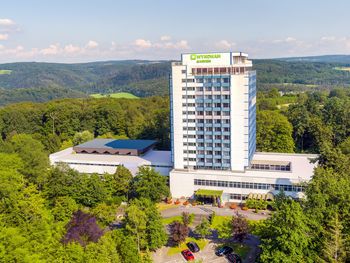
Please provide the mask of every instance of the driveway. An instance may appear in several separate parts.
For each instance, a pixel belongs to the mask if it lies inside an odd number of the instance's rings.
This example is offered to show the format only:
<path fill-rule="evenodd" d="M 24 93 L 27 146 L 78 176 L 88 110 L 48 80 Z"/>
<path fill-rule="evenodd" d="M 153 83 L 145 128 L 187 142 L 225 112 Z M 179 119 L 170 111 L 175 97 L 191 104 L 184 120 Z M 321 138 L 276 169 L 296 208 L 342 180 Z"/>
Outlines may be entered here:
<path fill-rule="evenodd" d="M 234 209 L 225 208 L 221 208 L 209 206 L 187 206 L 179 205 L 179 206 L 161 211 L 161 216 L 165 218 L 182 215 L 180 214 L 183 212 L 187 212 L 191 214 L 192 213 L 196 215 L 208 215 L 215 211 L 216 215 L 223 216 L 232 216 L 236 214 L 237 212 L 241 214 L 250 220 L 257 220 L 266 219 L 270 216 L 269 215 L 263 212 L 255 213 L 252 211 L 244 211 L 240 209 L 232 210 Z"/>

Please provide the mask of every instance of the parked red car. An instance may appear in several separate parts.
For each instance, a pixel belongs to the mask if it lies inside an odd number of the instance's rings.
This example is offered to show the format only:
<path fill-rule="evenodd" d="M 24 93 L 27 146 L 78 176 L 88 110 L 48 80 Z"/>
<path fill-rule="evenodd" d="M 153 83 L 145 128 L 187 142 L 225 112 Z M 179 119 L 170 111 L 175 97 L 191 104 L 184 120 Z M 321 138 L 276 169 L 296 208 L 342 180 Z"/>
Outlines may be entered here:
<path fill-rule="evenodd" d="M 187 261 L 192 261 L 194 260 L 194 256 L 190 250 L 186 249 L 187 250 L 184 250 L 181 252 L 184 257 Z"/>

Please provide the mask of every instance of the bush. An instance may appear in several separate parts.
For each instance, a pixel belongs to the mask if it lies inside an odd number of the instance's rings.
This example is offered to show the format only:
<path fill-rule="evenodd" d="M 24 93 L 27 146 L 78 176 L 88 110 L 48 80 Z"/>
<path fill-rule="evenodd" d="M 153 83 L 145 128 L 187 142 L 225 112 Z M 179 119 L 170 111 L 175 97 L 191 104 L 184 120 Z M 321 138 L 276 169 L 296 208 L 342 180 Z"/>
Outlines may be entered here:
<path fill-rule="evenodd" d="M 248 209 L 248 207 L 247 206 L 243 206 L 242 209 L 243 211 L 247 211 Z"/>
<path fill-rule="evenodd" d="M 230 205 L 230 209 L 237 209 L 238 205 L 237 207 L 237 204 L 233 203 Z"/>
<path fill-rule="evenodd" d="M 245 205 L 250 209 L 266 210 L 267 209 L 268 203 L 267 201 L 263 200 L 247 199 Z"/>

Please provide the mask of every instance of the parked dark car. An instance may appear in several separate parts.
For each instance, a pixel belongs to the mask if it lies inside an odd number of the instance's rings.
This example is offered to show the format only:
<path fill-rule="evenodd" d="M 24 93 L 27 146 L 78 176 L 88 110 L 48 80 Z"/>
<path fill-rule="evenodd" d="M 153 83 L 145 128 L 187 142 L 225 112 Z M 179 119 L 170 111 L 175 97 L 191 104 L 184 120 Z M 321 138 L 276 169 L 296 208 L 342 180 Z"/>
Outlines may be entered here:
<path fill-rule="evenodd" d="M 223 256 L 229 254 L 233 252 L 233 249 L 231 247 L 227 246 L 224 246 L 220 248 L 214 253 L 218 256 Z"/>
<path fill-rule="evenodd" d="M 188 250 L 184 250 L 181 252 L 184 257 L 187 261 L 192 261 L 194 260 L 194 256 L 191 251 L 187 249 Z"/>
<path fill-rule="evenodd" d="M 226 256 L 229 262 L 234 263 L 242 263 L 242 261 L 239 255 L 235 254 L 229 254 Z"/>
<path fill-rule="evenodd" d="M 190 251 L 194 253 L 199 252 L 200 250 L 199 245 L 198 247 L 197 243 L 193 242 L 189 242 L 186 244 Z"/>

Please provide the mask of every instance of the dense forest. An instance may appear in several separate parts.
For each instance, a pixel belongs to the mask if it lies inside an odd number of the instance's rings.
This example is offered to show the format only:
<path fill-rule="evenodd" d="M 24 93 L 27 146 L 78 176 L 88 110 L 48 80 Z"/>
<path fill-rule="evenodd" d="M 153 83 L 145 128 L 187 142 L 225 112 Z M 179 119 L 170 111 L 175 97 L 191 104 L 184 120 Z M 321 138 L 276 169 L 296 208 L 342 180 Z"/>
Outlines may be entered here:
<path fill-rule="evenodd" d="M 140 169 L 134 179 L 126 168 L 119 167 L 115 174 L 102 176 L 79 174 L 65 166 L 50 167 L 47 154 L 94 137 L 115 138 L 152 138 L 158 140 L 160 149 L 169 149 L 169 101 L 167 97 L 150 97 L 141 99 L 115 99 L 111 98 L 95 99 L 90 98 L 57 100 L 44 103 L 25 103 L 9 105 L 0 109 L 0 197 L 0 262 L 152 262 L 150 253 L 165 244 L 167 240 L 156 203 L 170 194 L 164 177 L 149 169 Z M 348 89 L 336 89 L 329 92 L 315 92 L 281 96 L 277 89 L 258 93 L 257 136 L 257 146 L 259 151 L 302 152 L 320 153 L 319 165 L 312 180 L 307 187 L 307 200 L 293 201 L 281 194 L 275 200 L 275 211 L 270 218 L 256 225 L 253 232 L 261 238 L 262 253 L 259 260 L 263 262 L 348 262 L 350 258 L 350 226 L 349 213 L 350 179 L 348 169 L 350 162 L 350 95 Z M 126 217 L 117 219 L 114 211 Z M 127 205 L 121 205 L 121 201 L 126 201 Z"/>
<path fill-rule="evenodd" d="M 39 102 L 48 101 L 54 98 L 68 98 L 85 97 L 90 94 L 97 93 L 105 94 L 119 92 L 128 92 L 140 97 L 168 95 L 168 79 L 170 72 L 170 61 L 108 61 L 76 64 L 42 63 L 20 63 L 0 64 L 0 106 L 15 102 L 30 101 Z M 265 91 L 275 87 L 284 92 L 295 92 L 315 90 L 329 90 L 335 87 L 350 87 L 350 71 L 348 70 L 347 57 L 337 57 L 332 56 L 322 59 L 307 59 L 303 58 L 277 59 L 253 60 L 254 69 L 258 72 L 257 76 L 258 90 Z"/>

